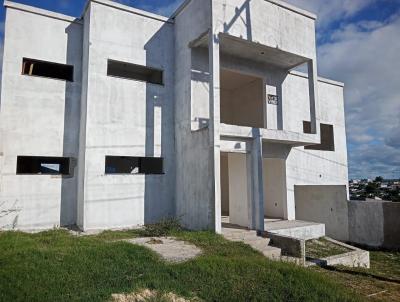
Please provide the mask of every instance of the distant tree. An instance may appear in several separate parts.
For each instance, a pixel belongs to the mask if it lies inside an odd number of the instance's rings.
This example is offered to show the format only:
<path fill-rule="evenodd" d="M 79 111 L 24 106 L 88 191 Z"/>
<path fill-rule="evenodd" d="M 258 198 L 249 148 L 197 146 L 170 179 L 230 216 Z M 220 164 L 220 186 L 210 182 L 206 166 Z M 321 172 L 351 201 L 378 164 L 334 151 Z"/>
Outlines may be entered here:
<path fill-rule="evenodd" d="M 368 194 L 376 194 L 379 190 L 378 184 L 376 183 L 368 183 L 366 187 L 365 188 L 365 192 Z"/>
<path fill-rule="evenodd" d="M 375 178 L 374 182 L 383 182 L 384 180 L 385 179 L 381 176 L 379 176 Z"/>

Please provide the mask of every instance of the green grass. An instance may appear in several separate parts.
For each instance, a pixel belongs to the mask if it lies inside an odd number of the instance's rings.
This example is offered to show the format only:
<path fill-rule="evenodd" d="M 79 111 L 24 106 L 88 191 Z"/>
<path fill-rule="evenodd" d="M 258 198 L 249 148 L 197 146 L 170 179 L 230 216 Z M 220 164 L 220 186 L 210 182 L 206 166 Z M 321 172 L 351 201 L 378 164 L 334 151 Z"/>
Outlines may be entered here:
<path fill-rule="evenodd" d="M 335 280 L 344 286 L 364 296 L 366 301 L 389 301 L 396 302 L 400 301 L 400 252 L 378 251 L 370 251 L 370 269 L 342 267 L 320 268 L 316 267 L 313 269 Z"/>
<path fill-rule="evenodd" d="M 361 301 L 356 294 L 322 274 L 311 269 L 306 269 L 290 264 L 270 261 L 246 245 L 226 241 L 220 236 L 207 232 L 186 232 L 171 228 L 173 235 L 193 243 L 202 248 L 204 252 L 200 257 L 182 264 L 168 264 L 146 248 L 114 240 L 137 236 L 142 231 L 106 232 L 96 236 L 74 236 L 65 231 L 56 230 L 35 234 L 27 234 L 19 232 L 0 232 L 0 301 L 108 301 L 113 293 L 127 293 L 147 288 L 161 292 L 172 292 L 185 297 L 198 297 L 207 301 Z"/>
<path fill-rule="evenodd" d="M 309 258 L 316 259 L 320 259 L 328 257 L 342 254 L 346 253 L 351 252 L 351 250 L 343 246 L 341 246 L 325 239 L 326 238 L 318 238 L 320 239 L 307 240 L 306 243 L 306 257 Z"/>

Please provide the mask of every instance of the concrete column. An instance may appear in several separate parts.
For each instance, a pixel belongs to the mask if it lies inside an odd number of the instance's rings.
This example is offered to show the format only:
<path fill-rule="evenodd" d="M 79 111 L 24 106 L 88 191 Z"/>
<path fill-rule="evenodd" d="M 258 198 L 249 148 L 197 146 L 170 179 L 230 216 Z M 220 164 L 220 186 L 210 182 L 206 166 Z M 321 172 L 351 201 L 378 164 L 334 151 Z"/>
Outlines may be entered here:
<path fill-rule="evenodd" d="M 253 135 L 254 137 L 252 145 L 251 156 L 251 176 L 252 188 L 251 211 L 251 224 L 252 228 L 260 232 L 264 232 L 264 192 L 263 169 L 263 164 L 262 141 L 262 137 L 259 129 L 253 127 Z"/>
<path fill-rule="evenodd" d="M 319 115 L 318 106 L 318 87 L 317 89 L 318 81 L 318 77 L 316 60 L 314 59 L 312 60 L 311 60 L 307 63 L 308 67 L 308 78 L 309 86 L 310 106 L 311 128 L 311 133 L 313 134 L 317 134 L 319 130 L 318 131 L 319 118 L 318 113 Z"/>
<path fill-rule="evenodd" d="M 211 202 L 210 209 L 211 209 L 210 214 L 213 228 L 217 233 L 221 233 L 221 195 L 220 172 L 220 60 L 219 39 L 218 35 L 214 33 L 214 22 L 211 30 L 209 32 L 209 64 L 210 82 L 209 105 L 210 110 L 209 131 L 210 158 L 211 162 L 210 167 L 212 169 L 211 173 L 212 177 L 212 187 L 214 198 Z"/>

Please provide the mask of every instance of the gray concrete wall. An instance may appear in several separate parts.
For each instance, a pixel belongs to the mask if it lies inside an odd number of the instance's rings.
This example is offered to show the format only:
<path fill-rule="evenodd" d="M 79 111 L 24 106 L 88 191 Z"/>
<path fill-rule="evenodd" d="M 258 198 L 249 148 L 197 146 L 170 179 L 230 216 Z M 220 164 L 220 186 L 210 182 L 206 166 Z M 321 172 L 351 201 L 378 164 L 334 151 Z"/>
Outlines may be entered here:
<path fill-rule="evenodd" d="M 398 217 L 400 217 L 400 203 L 376 201 L 347 201 L 347 194 L 345 186 L 295 186 L 296 206 L 296 216 L 298 219 L 311 221 L 325 223 L 327 235 L 338 240 L 345 241 L 378 248 L 400 249 L 400 223 Z"/>
<path fill-rule="evenodd" d="M 0 211 L 9 211 L 8 215 L 0 218 L 0 227 L 24 229 L 45 229 L 63 225 L 74 224 L 76 220 L 77 168 L 73 169 L 74 173 L 72 177 L 65 177 L 45 175 L 16 175 L 16 164 L 18 155 L 72 157 L 76 160 L 78 156 L 78 141 L 80 109 L 82 46 L 82 26 L 74 18 L 40 10 L 24 11 L 25 6 L 6 3 L 8 7 L 6 11 L 5 35 L 0 116 Z M 21 74 L 23 57 L 73 65 L 74 69 L 74 83 L 61 80 L 23 75 Z"/>
<path fill-rule="evenodd" d="M 242 153 L 251 152 L 248 177 L 252 182 L 252 216 L 251 220 L 262 224 L 264 194 L 263 185 L 262 157 L 286 161 L 286 196 L 282 196 L 283 218 L 295 219 L 294 185 L 343 185 L 347 183 L 347 163 L 342 85 L 321 79 L 314 88 L 315 60 L 315 16 L 286 4 L 260 0 L 221 0 L 213 1 L 191 0 L 172 20 L 105 0 L 90 1 L 84 14 L 83 25 L 69 17 L 23 6 L 23 10 L 10 8 L 7 13 L 1 112 L 0 189 L 1 205 L 19 211 L 18 218 L 21 228 L 47 228 L 55 225 L 77 223 L 82 229 L 123 228 L 154 222 L 166 216 L 176 216 L 189 228 L 218 230 L 220 209 L 220 149 Z M 220 144 L 220 69 L 236 70 L 260 79 L 255 88 L 236 90 L 232 98 L 243 115 L 234 117 L 254 126 L 266 125 L 268 129 L 232 128 L 233 136 L 225 136 Z M 46 176 L 15 176 L 16 155 L 72 156 L 79 159 L 73 178 L 61 178 Z M 105 175 L 105 155 L 164 157 L 165 175 Z M 71 83 L 20 76 L 22 56 L 75 65 L 75 81 Z M 227 54 L 226 47 L 236 43 L 248 50 L 270 47 L 268 51 L 283 50 L 273 58 L 278 63 L 290 59 L 312 59 L 313 66 L 309 81 L 306 76 L 269 65 L 241 55 Z M 291 144 L 306 139 L 302 126 L 303 120 L 320 120 L 335 126 L 335 152 L 306 151 L 301 147 L 291 149 Z M 161 86 L 107 76 L 107 59 L 123 61 L 163 69 L 165 85 Z M 241 100 L 255 98 L 251 112 L 260 107 L 254 120 Z M 277 94 L 280 101 L 278 106 L 266 103 L 267 94 Z M 28 130 L 19 120 L 29 121 Z M 225 39 L 225 49 L 220 44 L 220 39 Z M 314 107 L 311 103 L 320 91 Z M 267 191 L 275 184 L 267 182 Z M 15 220 L 15 214 L 5 224 Z"/>
<path fill-rule="evenodd" d="M 281 249 L 283 256 L 289 256 L 293 257 L 300 258 L 300 262 L 303 266 L 305 263 L 306 254 L 305 247 L 305 240 L 279 234 L 268 232 L 265 236 L 270 239 L 270 244 Z"/>
<path fill-rule="evenodd" d="M 350 234 L 349 241 L 364 245 L 375 247 L 382 247 L 392 249 L 400 249 L 400 203 L 376 201 L 349 201 L 349 232 Z"/>
<path fill-rule="evenodd" d="M 255 42 L 310 58 L 315 58 L 315 17 L 310 15 L 307 17 L 303 14 L 264 0 L 215 0 L 213 3 L 213 12 L 218 18 L 218 23 L 219 31 L 227 33 L 231 35 Z"/>
<path fill-rule="evenodd" d="M 301 220 L 324 223 L 326 235 L 339 240 L 348 241 L 349 237 L 348 205 L 345 186 L 324 186 L 295 186 L 296 215 L 296 219 Z"/>
<path fill-rule="evenodd" d="M 84 145 L 85 168 L 83 202 L 84 229 L 95 229 L 131 227 L 151 223 L 168 216 L 174 216 L 175 160 L 174 113 L 173 109 L 174 97 L 174 26 L 161 18 L 151 18 L 138 14 L 134 10 L 130 11 L 91 1 L 90 10 L 88 68 L 88 79 L 86 107 L 87 112 Z M 105 175 L 105 155 L 120 156 L 147 156 L 164 158 L 164 175 Z M 107 76 L 107 59 L 132 63 L 162 69 L 164 73 L 164 86 L 126 79 Z M 127 35 L 128 28 L 134 29 L 138 34 Z"/>
<path fill-rule="evenodd" d="M 175 54 L 176 58 L 175 69 L 175 111 L 176 151 L 177 155 L 176 168 L 176 214 L 185 227 L 193 229 L 214 229 L 213 223 L 214 219 L 214 203 L 215 199 L 213 182 L 214 182 L 213 166 L 211 162 L 211 153 L 210 138 L 208 128 L 192 127 L 192 121 L 198 125 L 201 118 L 208 125 L 209 113 L 209 91 L 207 87 L 210 80 L 208 61 L 208 51 L 192 54 L 192 49 L 188 47 L 189 43 L 198 38 L 211 27 L 211 8 L 208 1 L 192 0 L 175 19 Z M 195 86 L 205 85 L 201 91 L 192 91 Z M 196 110 L 194 104 L 198 105 Z"/>
<path fill-rule="evenodd" d="M 263 110 L 264 106 L 263 85 L 263 78 L 252 77 L 235 72 L 225 70 L 221 70 L 221 122 L 228 124 L 245 126 L 259 128 L 265 128 Z"/>
<path fill-rule="evenodd" d="M 286 159 L 272 159 L 264 158 L 263 161 L 264 185 L 264 214 L 266 217 L 277 218 L 284 218 L 284 208 L 286 205 Z"/>
<path fill-rule="evenodd" d="M 347 151 L 345 123 L 343 90 L 342 86 L 324 82 L 320 79 L 318 86 L 320 109 L 320 122 L 333 125 L 334 129 L 334 137 L 335 151 L 304 150 L 304 147 L 297 147 L 292 149 L 287 159 L 287 186 L 288 218 L 291 219 L 295 218 L 295 209 L 294 186 L 306 185 L 341 186 L 347 186 L 348 182 L 348 174 Z M 306 100 L 303 95 L 297 93 L 296 97 L 288 97 L 285 99 L 289 102 L 284 111 L 286 116 L 285 120 L 288 121 L 290 116 L 296 117 L 291 124 L 286 123 L 285 126 L 298 131 L 303 128 L 302 121 L 309 120 L 309 111 L 305 109 Z M 297 90 L 302 92 L 307 84 L 306 79 L 296 75 L 291 75 L 292 80 L 287 82 L 291 84 L 286 91 L 292 95 Z"/>
<path fill-rule="evenodd" d="M 230 219 L 229 222 L 235 225 L 246 227 L 250 227 L 249 211 L 251 203 L 251 188 L 248 181 L 248 169 L 247 165 L 248 163 L 247 154 L 230 153 L 228 156 L 229 191 L 229 215 Z"/>
<path fill-rule="evenodd" d="M 221 153 L 221 163 L 220 161 L 221 167 L 221 214 L 224 215 L 229 215 L 229 180 L 228 159 L 228 154 L 226 153 Z"/>

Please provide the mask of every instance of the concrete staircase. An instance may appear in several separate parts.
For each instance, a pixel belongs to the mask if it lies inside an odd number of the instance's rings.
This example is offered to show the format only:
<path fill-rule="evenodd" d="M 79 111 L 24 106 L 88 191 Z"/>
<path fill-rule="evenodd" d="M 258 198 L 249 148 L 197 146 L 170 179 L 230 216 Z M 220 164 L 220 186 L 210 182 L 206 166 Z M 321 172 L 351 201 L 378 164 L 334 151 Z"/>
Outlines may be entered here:
<path fill-rule="evenodd" d="M 226 228 L 222 227 L 222 234 L 224 238 L 230 241 L 238 242 L 242 242 L 249 245 L 254 249 L 262 253 L 266 257 L 272 259 L 276 259 L 274 260 L 280 259 L 281 255 L 281 249 L 275 247 L 269 246 L 270 239 L 257 236 L 256 231 L 249 230 L 245 229 L 231 228 Z"/>

